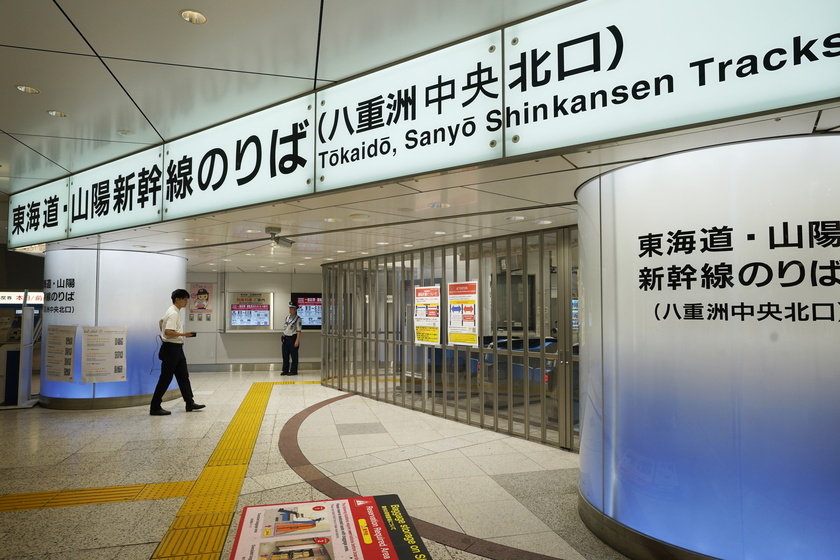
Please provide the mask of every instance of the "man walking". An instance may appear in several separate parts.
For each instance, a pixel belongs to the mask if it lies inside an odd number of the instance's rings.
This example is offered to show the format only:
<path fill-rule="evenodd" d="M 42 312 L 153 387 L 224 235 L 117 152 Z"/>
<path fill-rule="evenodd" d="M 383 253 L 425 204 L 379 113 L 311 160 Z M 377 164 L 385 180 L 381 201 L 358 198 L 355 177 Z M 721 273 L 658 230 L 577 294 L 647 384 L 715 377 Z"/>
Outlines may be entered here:
<path fill-rule="evenodd" d="M 284 327 L 281 337 L 283 363 L 282 368 L 281 375 L 298 375 L 298 358 L 302 326 L 302 319 L 297 314 L 298 306 L 294 303 L 289 303 L 289 315 L 285 318 Z"/>
<path fill-rule="evenodd" d="M 196 337 L 195 331 L 183 332 L 181 310 L 188 305 L 190 293 L 183 289 L 177 289 L 171 293 L 172 304 L 159 322 L 161 333 L 162 345 L 158 355 L 161 361 L 161 373 L 150 404 L 150 414 L 157 416 L 171 415 L 171 412 L 162 408 L 162 399 L 174 376 L 186 404 L 186 412 L 203 409 L 205 405 L 195 403 L 192 390 L 185 356 L 183 350 L 183 337 Z"/>

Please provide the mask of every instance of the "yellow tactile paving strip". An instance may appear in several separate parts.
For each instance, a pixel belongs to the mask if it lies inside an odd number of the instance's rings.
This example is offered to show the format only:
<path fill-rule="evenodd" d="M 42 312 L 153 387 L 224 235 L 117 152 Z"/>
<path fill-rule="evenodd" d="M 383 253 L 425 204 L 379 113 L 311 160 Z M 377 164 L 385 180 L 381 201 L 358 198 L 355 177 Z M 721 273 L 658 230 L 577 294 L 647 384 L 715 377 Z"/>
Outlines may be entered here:
<path fill-rule="evenodd" d="M 181 482 L 157 483 L 152 484 L 93 488 L 58 491 L 7 495 L 0 496 L 0 512 L 83 505 L 183 497 L 188 495 L 194 483 L 192 480 Z"/>
<path fill-rule="evenodd" d="M 228 530 L 233 517 L 241 488 L 274 384 L 272 382 L 254 383 L 224 433 L 204 469 L 192 488 L 172 524 L 153 555 L 152 559 L 206 560 L 218 558 L 223 549 Z"/>
<path fill-rule="evenodd" d="M 305 383 L 321 383 L 318 381 L 298 382 L 254 382 L 197 480 L 187 481 L 4 495 L 0 496 L 0 512 L 120 502 L 186 497 L 175 519 L 151 559 L 200 560 L 218 560 L 235 513 L 239 495 L 261 426 L 273 386 Z"/>

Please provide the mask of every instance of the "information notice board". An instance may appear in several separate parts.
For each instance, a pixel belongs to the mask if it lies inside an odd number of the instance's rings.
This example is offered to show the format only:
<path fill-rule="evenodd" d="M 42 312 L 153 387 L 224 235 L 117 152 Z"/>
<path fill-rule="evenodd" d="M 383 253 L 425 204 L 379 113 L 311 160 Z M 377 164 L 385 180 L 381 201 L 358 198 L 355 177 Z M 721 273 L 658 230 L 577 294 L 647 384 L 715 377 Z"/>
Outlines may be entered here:
<path fill-rule="evenodd" d="M 384 495 L 344 499 L 244 507 L 230 560 L 282 560 L 296 558 L 315 558 L 325 560 L 432 560 L 430 555 L 397 495 Z"/>

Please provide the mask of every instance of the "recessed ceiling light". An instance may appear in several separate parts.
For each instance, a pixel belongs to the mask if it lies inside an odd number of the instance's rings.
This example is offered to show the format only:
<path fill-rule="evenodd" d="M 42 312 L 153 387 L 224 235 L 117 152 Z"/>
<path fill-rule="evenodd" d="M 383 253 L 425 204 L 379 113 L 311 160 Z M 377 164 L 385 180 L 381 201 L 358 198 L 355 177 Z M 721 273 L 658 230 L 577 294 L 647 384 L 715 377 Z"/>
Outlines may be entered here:
<path fill-rule="evenodd" d="M 232 260 L 233 259 L 229 259 L 225 258 L 227 259 L 221 259 L 225 262 L 231 262 Z"/>
<path fill-rule="evenodd" d="M 147 245 L 133 245 L 133 248 L 144 249 L 142 248 L 147 248 Z"/>
<path fill-rule="evenodd" d="M 447 233 L 444 231 L 433 231 L 432 234 L 435 235 L 444 235 Z"/>
<path fill-rule="evenodd" d="M 305 263 L 297 263 L 296 266 L 305 266 Z"/>
<path fill-rule="evenodd" d="M 333 261 L 334 259 L 330 257 L 325 257 L 324 260 L 327 261 Z"/>
<path fill-rule="evenodd" d="M 305 260 L 310 260 L 314 257 L 310 257 L 306 256 L 308 257 L 304 257 Z"/>
<path fill-rule="evenodd" d="M 535 223 L 537 225 L 548 225 L 553 223 L 553 220 L 541 219 L 540 220 L 536 220 Z"/>
<path fill-rule="evenodd" d="M 509 216 L 505 219 L 508 221 L 513 222 L 523 221 L 525 218 L 522 216 Z"/>
<path fill-rule="evenodd" d="M 452 206 L 448 203 L 432 203 L 428 205 L 431 208 L 437 209 L 440 208 L 449 208 Z"/>
<path fill-rule="evenodd" d="M 211 262 L 207 264 L 210 266 L 216 266 L 216 263 Z"/>
<path fill-rule="evenodd" d="M 203 14 L 195 10 L 185 9 L 180 12 L 180 16 L 186 21 L 190 23 L 199 25 L 204 23 L 208 20 Z"/>
<path fill-rule="evenodd" d="M 380 241 L 382 242 L 378 242 L 375 244 L 382 246 L 389 245 L 389 242 Z"/>
<path fill-rule="evenodd" d="M 56 110 L 50 110 L 46 112 L 51 116 L 58 117 L 67 117 L 68 115 L 60 111 Z"/>
<path fill-rule="evenodd" d="M 363 252 L 360 252 L 361 255 L 369 255 L 369 252 L 361 251 Z"/>
<path fill-rule="evenodd" d="M 414 245 L 412 244 L 403 244 L 403 247 L 408 248 L 414 247 Z"/>
<path fill-rule="evenodd" d="M 283 262 L 279 262 L 276 264 L 280 265 L 284 265 L 287 263 Z"/>
<path fill-rule="evenodd" d="M 344 250 L 336 250 L 336 253 L 345 253 L 348 251 Z"/>
<path fill-rule="evenodd" d="M 266 266 L 264 265 L 260 265 L 259 268 L 266 268 Z"/>
<path fill-rule="evenodd" d="M 41 92 L 38 89 L 30 86 L 22 85 L 17 85 L 16 88 L 20 91 L 27 94 L 38 94 Z"/>
<path fill-rule="evenodd" d="M 470 238 L 474 236 L 471 234 L 465 233 L 467 234 L 463 234 L 459 237 L 464 238 Z"/>
<path fill-rule="evenodd" d="M 188 242 L 195 241 L 195 239 L 193 238 L 184 238 L 183 240 Z"/>
<path fill-rule="evenodd" d="M 130 137 L 136 135 L 133 131 L 125 129 L 119 129 L 121 130 L 117 130 L 117 133 L 122 136 L 126 137 Z"/>
<path fill-rule="evenodd" d="M 244 255 L 249 256 L 255 256 L 255 254 L 253 253 L 247 253 Z"/>
<path fill-rule="evenodd" d="M 322 221 L 329 223 L 334 223 L 339 222 L 342 220 L 340 218 L 328 217 L 329 218 L 324 218 L 324 220 Z"/>
<path fill-rule="evenodd" d="M 262 231 L 257 229 L 248 229 L 247 228 L 246 233 L 262 233 Z"/>

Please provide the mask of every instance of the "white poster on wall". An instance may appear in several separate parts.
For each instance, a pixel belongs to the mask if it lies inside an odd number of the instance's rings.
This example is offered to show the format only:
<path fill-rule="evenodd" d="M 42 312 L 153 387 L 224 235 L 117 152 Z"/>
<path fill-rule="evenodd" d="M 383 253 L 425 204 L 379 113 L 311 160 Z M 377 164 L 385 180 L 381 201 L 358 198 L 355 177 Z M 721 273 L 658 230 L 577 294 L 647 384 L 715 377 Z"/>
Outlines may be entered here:
<path fill-rule="evenodd" d="M 77 331 L 77 325 L 48 325 L 45 349 L 45 375 L 48 380 L 70 382 L 74 381 L 74 370 L 75 346 Z"/>
<path fill-rule="evenodd" d="M 126 340 L 127 328 L 118 326 L 100 327 L 83 327 L 82 355 L 82 383 L 126 381 Z"/>

